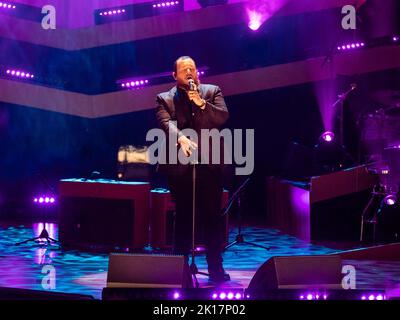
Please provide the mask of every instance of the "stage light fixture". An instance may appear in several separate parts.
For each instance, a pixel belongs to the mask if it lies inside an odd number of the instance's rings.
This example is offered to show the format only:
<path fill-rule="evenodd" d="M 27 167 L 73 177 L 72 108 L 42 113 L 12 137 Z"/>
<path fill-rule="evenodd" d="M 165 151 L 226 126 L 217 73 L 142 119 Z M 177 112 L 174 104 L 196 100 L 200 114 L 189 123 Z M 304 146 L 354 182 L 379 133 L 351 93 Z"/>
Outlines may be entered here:
<path fill-rule="evenodd" d="M 121 87 L 125 89 L 139 89 L 149 84 L 149 80 L 145 79 L 139 79 L 141 80 L 134 79 L 130 79 L 132 80 L 125 80 L 121 82 L 120 83 Z"/>
<path fill-rule="evenodd" d="M 37 196 L 33 198 L 33 202 L 36 204 L 42 205 L 53 204 L 57 201 L 56 200 L 54 196 L 50 195 L 43 195 L 41 196 Z"/>
<path fill-rule="evenodd" d="M 325 132 L 321 135 L 319 140 L 321 141 L 319 142 L 325 142 L 329 143 L 333 141 L 335 137 L 334 133 L 330 131 L 327 131 Z"/>
<path fill-rule="evenodd" d="M 8 3 L 2 2 L 0 2 L 0 9 L 7 10 L 12 9 L 10 10 L 15 9 L 16 9 L 16 5 Z"/>
<path fill-rule="evenodd" d="M 33 79 L 34 77 L 35 76 L 31 73 L 21 70 L 11 69 L 7 69 L 5 73 L 9 76 L 14 77 L 26 79 Z"/>
<path fill-rule="evenodd" d="M 385 197 L 383 200 L 384 204 L 389 205 L 387 206 L 391 206 L 397 203 L 397 196 L 395 194 L 391 194 L 386 196 Z"/>
<path fill-rule="evenodd" d="M 102 16 L 112 16 L 124 14 L 126 13 L 126 11 L 125 9 L 117 8 L 116 9 L 106 10 L 100 12 L 99 15 Z"/>
<path fill-rule="evenodd" d="M 171 1 L 167 2 L 163 2 L 153 3 L 152 7 L 155 8 L 165 8 L 172 7 L 178 5 L 179 5 L 179 1 Z"/>
<path fill-rule="evenodd" d="M 338 51 L 342 51 L 354 49 L 360 48 L 365 46 L 365 43 L 363 42 L 356 42 L 354 43 L 344 44 L 337 47 L 337 48 Z"/>
<path fill-rule="evenodd" d="M 228 3 L 228 0 L 198 0 L 197 2 L 199 3 L 202 8 L 207 8 L 205 7 L 220 5 L 224 5 Z"/>

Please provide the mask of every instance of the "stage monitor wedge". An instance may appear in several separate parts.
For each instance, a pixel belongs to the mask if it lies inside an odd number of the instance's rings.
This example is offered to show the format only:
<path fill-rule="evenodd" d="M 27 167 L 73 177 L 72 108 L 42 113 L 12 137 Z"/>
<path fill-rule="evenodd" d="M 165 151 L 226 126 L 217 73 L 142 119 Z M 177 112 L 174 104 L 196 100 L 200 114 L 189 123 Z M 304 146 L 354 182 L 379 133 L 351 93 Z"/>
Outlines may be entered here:
<path fill-rule="evenodd" d="M 253 296 L 260 297 L 270 290 L 283 289 L 341 289 L 342 273 L 341 275 L 342 263 L 341 258 L 336 255 L 309 255 L 307 256 L 285 256 L 273 257 L 266 261 L 257 271 L 249 284 L 248 291 Z"/>

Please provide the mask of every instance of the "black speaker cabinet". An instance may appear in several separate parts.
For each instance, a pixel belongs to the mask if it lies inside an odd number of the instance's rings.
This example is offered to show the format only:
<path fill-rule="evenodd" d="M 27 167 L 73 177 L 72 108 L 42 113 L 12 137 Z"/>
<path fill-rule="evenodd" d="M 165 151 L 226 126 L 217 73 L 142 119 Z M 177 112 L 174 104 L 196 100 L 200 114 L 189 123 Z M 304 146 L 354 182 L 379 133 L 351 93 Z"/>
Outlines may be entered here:
<path fill-rule="evenodd" d="M 187 260 L 184 256 L 174 255 L 126 254 L 113 253 L 109 255 L 109 261 L 107 277 L 107 288 L 189 288 L 193 287 L 189 267 Z"/>
<path fill-rule="evenodd" d="M 284 289 L 341 289 L 341 284 L 342 276 L 341 271 L 342 265 L 340 257 L 335 255 L 315 255 L 311 256 L 285 256 L 269 258 L 257 271 L 251 281 L 248 288 L 249 293 L 254 297 L 263 297 L 269 290 Z"/>

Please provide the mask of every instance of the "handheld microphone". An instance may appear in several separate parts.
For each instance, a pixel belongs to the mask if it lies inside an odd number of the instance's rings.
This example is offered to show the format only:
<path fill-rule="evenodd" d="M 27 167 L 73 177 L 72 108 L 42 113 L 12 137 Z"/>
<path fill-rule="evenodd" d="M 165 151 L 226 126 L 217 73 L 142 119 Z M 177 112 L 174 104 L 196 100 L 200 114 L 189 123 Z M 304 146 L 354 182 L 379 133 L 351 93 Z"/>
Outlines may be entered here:
<path fill-rule="evenodd" d="M 190 91 L 194 91 L 196 90 L 195 83 L 193 79 L 189 79 L 188 81 L 189 85 L 189 89 Z"/>

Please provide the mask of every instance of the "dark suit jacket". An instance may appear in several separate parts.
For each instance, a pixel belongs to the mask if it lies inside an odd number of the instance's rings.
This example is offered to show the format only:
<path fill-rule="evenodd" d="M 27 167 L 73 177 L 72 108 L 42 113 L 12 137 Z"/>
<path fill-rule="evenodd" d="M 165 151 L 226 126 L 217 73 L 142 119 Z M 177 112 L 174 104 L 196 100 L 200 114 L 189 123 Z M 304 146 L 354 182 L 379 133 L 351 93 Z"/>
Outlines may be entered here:
<path fill-rule="evenodd" d="M 206 84 L 200 84 L 198 88 L 201 98 L 206 101 L 206 107 L 202 110 L 196 106 L 189 100 L 186 92 L 182 89 L 176 86 L 167 92 L 161 93 L 157 96 L 156 116 L 160 126 L 167 135 L 171 131 L 177 135 L 178 137 L 182 135 L 181 130 L 188 128 L 194 129 L 198 135 L 199 155 L 201 151 L 201 129 L 220 129 L 227 120 L 229 115 L 223 96 L 219 87 L 214 85 Z M 178 164 L 159 164 L 158 171 L 165 174 L 174 175 L 182 174 L 188 170 L 189 166 L 180 164 L 178 160 Z M 168 136 L 165 145 L 168 152 Z M 210 166 L 214 167 L 217 165 L 212 165 L 210 160 Z M 171 122 L 175 121 L 176 125 Z"/>

